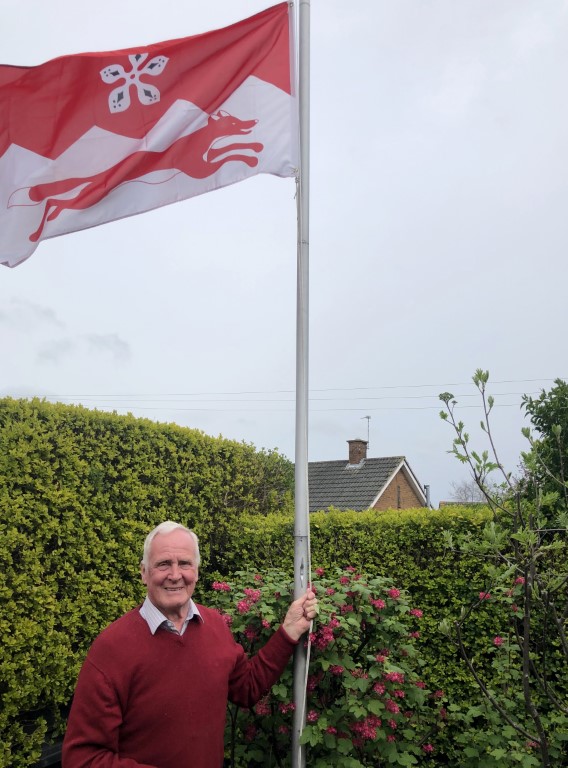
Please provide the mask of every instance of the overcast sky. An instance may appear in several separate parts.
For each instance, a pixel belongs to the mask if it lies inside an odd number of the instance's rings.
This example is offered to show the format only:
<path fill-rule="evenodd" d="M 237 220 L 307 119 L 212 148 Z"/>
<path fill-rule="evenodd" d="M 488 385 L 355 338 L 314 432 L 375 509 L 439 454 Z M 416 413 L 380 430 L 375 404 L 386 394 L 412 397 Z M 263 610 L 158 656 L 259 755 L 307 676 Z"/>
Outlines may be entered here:
<path fill-rule="evenodd" d="M 470 377 L 478 366 L 490 371 L 495 399 L 494 428 L 502 459 L 513 471 L 523 450 L 521 396 L 551 387 L 555 377 L 566 378 L 568 199 L 568 1 L 557 0 L 311 0 L 311 96 L 310 367 L 309 459 L 347 459 L 347 439 L 370 436 L 370 456 L 404 455 L 422 484 L 430 484 L 433 504 L 451 496 L 451 485 L 468 474 L 447 452 L 454 436 L 439 417 L 438 393 L 450 390 L 464 407 L 460 412 L 478 446 L 480 412 Z M 260 175 L 241 184 L 126 220 L 43 242 L 32 257 L 16 269 L 0 268 L 0 395 L 44 397 L 188 426 L 294 456 L 295 317 L 296 313 L 296 213 L 293 180 Z M 225 26 L 273 4 L 259 0 L 121 0 L 114 4 L 85 4 L 72 0 L 0 0 L 0 62 L 32 66 L 61 55 L 90 50 L 112 50 L 180 37 Z"/>

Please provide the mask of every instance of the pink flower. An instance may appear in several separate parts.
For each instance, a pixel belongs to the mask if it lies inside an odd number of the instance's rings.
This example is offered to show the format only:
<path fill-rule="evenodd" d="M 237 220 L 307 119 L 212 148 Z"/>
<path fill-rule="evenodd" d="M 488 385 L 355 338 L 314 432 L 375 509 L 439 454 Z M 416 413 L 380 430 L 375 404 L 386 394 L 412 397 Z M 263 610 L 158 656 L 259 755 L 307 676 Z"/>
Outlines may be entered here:
<path fill-rule="evenodd" d="M 384 676 L 387 681 L 403 684 L 404 682 L 404 673 L 396 672 L 387 672 Z"/>
<path fill-rule="evenodd" d="M 260 583 L 262 583 L 263 579 L 263 576 L 260 574 L 255 574 L 254 579 L 256 581 Z"/>
<path fill-rule="evenodd" d="M 320 577 L 324 576 L 325 572 L 325 569 L 321 567 L 319 567 L 315 569 L 315 574 L 319 577 Z"/>
<path fill-rule="evenodd" d="M 385 706 L 387 710 L 388 711 L 394 714 L 396 714 L 400 712 L 400 708 L 398 704 L 394 701 L 391 699 L 387 699 Z"/>
<path fill-rule="evenodd" d="M 441 719 L 446 720 L 447 718 L 447 711 L 446 709 L 442 707 L 439 711 L 439 715 Z"/>
<path fill-rule="evenodd" d="M 237 603 L 237 609 L 240 614 L 244 614 L 248 612 L 251 606 L 248 600 L 242 600 Z"/>
<path fill-rule="evenodd" d="M 349 571 L 347 572 L 355 573 L 357 569 L 353 566 L 346 566 L 344 570 Z"/>
<path fill-rule="evenodd" d="M 388 734 L 387 737 L 387 741 L 391 743 L 395 742 L 396 740 L 396 736 L 393 734 Z"/>
<path fill-rule="evenodd" d="M 318 712 L 314 710 L 310 710 L 307 714 L 306 719 L 308 723 L 315 723 L 317 722 L 319 718 L 319 714 Z"/>
<path fill-rule="evenodd" d="M 352 724 L 351 727 L 352 732 L 356 734 L 360 737 L 359 743 L 362 744 L 363 741 L 376 739 L 377 733 L 377 728 L 381 728 L 382 722 L 376 715 L 369 715 L 363 720 Z M 353 739 L 354 745 L 357 739 Z"/>
<path fill-rule="evenodd" d="M 372 690 L 379 695 L 383 695 L 384 694 L 386 689 L 384 684 L 379 682 L 378 682 L 376 683 L 375 683 Z"/>
<path fill-rule="evenodd" d="M 494 645 L 498 647 L 502 645 L 504 642 L 503 638 L 499 636 L 495 636 L 493 640 Z"/>
<path fill-rule="evenodd" d="M 409 637 L 415 639 L 421 638 L 420 637 L 420 632 L 416 631 L 409 633 Z"/>
<path fill-rule="evenodd" d="M 254 641 L 257 637 L 258 633 L 257 632 L 254 628 L 249 626 L 245 629 L 244 634 L 247 640 L 250 642 Z"/>
<path fill-rule="evenodd" d="M 444 691 L 442 690 L 438 690 L 433 694 L 434 698 L 443 698 L 445 695 Z"/>
<path fill-rule="evenodd" d="M 339 580 L 340 584 L 344 585 L 349 584 L 350 580 L 348 576 L 341 576 Z"/>
<path fill-rule="evenodd" d="M 393 719 L 389 719 L 387 722 L 387 723 L 392 730 L 396 730 L 397 728 L 397 724 Z"/>
<path fill-rule="evenodd" d="M 338 676 L 342 675 L 344 671 L 344 667 L 343 667 L 339 665 L 331 665 L 329 669 L 330 669 L 331 674 Z"/>
<path fill-rule="evenodd" d="M 395 588 L 392 588 L 388 590 L 387 595 L 392 599 L 398 599 L 400 596 L 400 590 L 399 590 Z"/>
<path fill-rule="evenodd" d="M 518 613 L 519 608 L 516 604 L 512 604 L 514 605 L 511 605 L 511 610 L 516 613 L 517 611 Z"/>
<path fill-rule="evenodd" d="M 525 581 L 524 577 L 520 576 L 516 578 L 514 582 L 515 585 L 522 585 L 526 582 Z"/>
<path fill-rule="evenodd" d="M 330 734 L 335 735 L 337 734 L 337 729 L 333 726 L 328 726 L 325 730 L 325 732 Z"/>
<path fill-rule="evenodd" d="M 434 751 L 434 750 L 433 746 L 429 743 L 425 743 L 427 744 L 422 745 L 422 748 L 425 753 L 430 754 Z"/>
<path fill-rule="evenodd" d="M 278 707 L 280 712 L 283 714 L 289 714 L 287 713 L 292 712 L 295 710 L 295 706 L 294 702 L 288 702 L 286 703 L 280 703 Z"/>
<path fill-rule="evenodd" d="M 378 663 L 385 663 L 387 659 L 387 657 L 381 654 L 377 654 L 375 658 Z"/>
<path fill-rule="evenodd" d="M 229 584 L 225 582 L 219 582 L 215 581 L 214 583 L 213 581 L 212 588 L 216 591 L 223 591 L 227 592 L 231 590 L 231 588 Z"/>
<path fill-rule="evenodd" d="M 422 618 L 423 616 L 423 611 L 420 609 L 415 608 L 410 610 L 410 615 L 411 615 L 417 618 Z"/>
<path fill-rule="evenodd" d="M 376 599 L 370 598 L 371 603 L 377 610 L 381 610 L 385 608 L 386 604 L 384 600 L 380 599 Z"/>
<path fill-rule="evenodd" d="M 479 600 L 484 601 L 482 600 L 487 600 L 491 599 L 491 594 L 488 592 L 480 592 L 479 595 Z"/>
<path fill-rule="evenodd" d="M 261 597 L 261 591 L 256 589 L 244 588 L 244 593 L 248 599 L 251 603 L 255 603 L 259 601 Z"/>
<path fill-rule="evenodd" d="M 349 612 L 353 612 L 354 609 L 352 605 L 348 604 L 343 604 L 340 609 L 342 614 L 348 613 Z"/>
<path fill-rule="evenodd" d="M 320 672 L 314 675 L 309 675 L 307 681 L 307 685 L 306 687 L 308 692 L 313 692 L 318 686 L 322 676 L 324 673 Z"/>
<path fill-rule="evenodd" d="M 400 689 L 397 689 L 393 691 L 393 695 L 395 698 L 399 698 L 401 699 L 405 697 L 405 693 L 404 691 Z"/>
<path fill-rule="evenodd" d="M 267 697 L 262 698 L 255 706 L 255 711 L 257 715 L 264 716 L 271 714 L 271 709 Z"/>
<path fill-rule="evenodd" d="M 278 732 L 281 734 L 286 735 L 290 732 L 290 728 L 286 725 L 285 724 L 281 724 L 278 728 Z"/>
<path fill-rule="evenodd" d="M 335 594 L 335 589 L 331 587 L 327 587 L 329 588 L 326 588 L 326 593 L 327 595 L 331 595 Z"/>
<path fill-rule="evenodd" d="M 226 625 L 230 628 L 233 622 L 233 617 L 227 614 L 221 613 L 222 617 Z"/>
<path fill-rule="evenodd" d="M 264 619 L 262 619 L 262 627 L 266 629 L 269 629 L 271 626 L 270 622 L 268 620 Z"/>
<path fill-rule="evenodd" d="M 426 688 L 426 684 L 422 681 L 417 681 L 416 683 L 416 687 L 421 689 L 425 689 Z"/>

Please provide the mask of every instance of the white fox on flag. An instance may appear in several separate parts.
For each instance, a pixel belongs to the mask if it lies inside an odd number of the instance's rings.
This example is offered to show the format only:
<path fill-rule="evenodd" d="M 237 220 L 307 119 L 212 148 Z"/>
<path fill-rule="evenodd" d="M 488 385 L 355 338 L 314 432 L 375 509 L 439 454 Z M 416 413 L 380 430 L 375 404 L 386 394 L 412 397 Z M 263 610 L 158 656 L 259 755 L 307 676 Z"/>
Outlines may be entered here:
<path fill-rule="evenodd" d="M 264 173 L 287 177 L 298 174 L 298 114 L 294 82 L 293 26 L 287 1 L 228 27 L 186 38 L 117 51 L 65 56 L 35 67 L 0 66 L 0 263 L 13 267 L 30 257 L 41 240 L 102 224 L 195 196 Z"/>

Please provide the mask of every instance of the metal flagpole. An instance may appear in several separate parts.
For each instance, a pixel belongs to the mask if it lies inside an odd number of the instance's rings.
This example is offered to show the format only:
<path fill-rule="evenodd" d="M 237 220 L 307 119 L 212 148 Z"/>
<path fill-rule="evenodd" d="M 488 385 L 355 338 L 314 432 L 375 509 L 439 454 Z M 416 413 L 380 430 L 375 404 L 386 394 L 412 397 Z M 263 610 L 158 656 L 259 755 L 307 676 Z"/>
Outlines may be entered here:
<path fill-rule="evenodd" d="M 309 86 L 310 71 L 309 50 L 310 16 L 310 0 L 299 0 L 299 77 L 300 166 L 297 182 L 298 237 L 297 248 L 297 316 L 296 339 L 296 406 L 295 461 L 295 519 L 294 542 L 294 593 L 296 598 L 304 593 L 311 579 L 309 525 L 308 450 L 308 399 L 309 295 Z M 301 642 L 296 648 L 294 659 L 294 701 L 295 705 L 292 740 L 292 768 L 303 768 L 305 764 L 305 747 L 300 744 L 300 736 L 305 723 L 305 710 L 309 649 Z"/>

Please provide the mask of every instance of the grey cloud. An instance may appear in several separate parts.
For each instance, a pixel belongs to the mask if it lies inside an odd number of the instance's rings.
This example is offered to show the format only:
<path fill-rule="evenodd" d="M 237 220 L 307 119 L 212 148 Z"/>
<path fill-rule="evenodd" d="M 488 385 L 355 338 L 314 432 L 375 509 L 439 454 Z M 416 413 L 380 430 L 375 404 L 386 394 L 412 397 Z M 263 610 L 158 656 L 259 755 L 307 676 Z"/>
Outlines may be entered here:
<path fill-rule="evenodd" d="M 125 360 L 130 358 L 131 352 L 130 345 L 122 339 L 116 334 L 87 334 L 84 338 L 87 343 L 90 352 L 95 353 L 109 353 L 117 360 Z"/>
<path fill-rule="evenodd" d="M 11 326 L 21 330 L 28 331 L 48 326 L 60 328 L 64 328 L 65 324 L 60 320 L 54 310 L 48 307 L 28 301 L 24 299 L 11 298 L 3 308 L 0 308 L 0 324 Z"/>
<path fill-rule="evenodd" d="M 73 340 L 66 338 L 55 341 L 52 341 L 44 344 L 38 353 L 38 361 L 46 363 L 59 363 L 64 359 L 74 354 L 77 348 L 76 344 Z"/>

